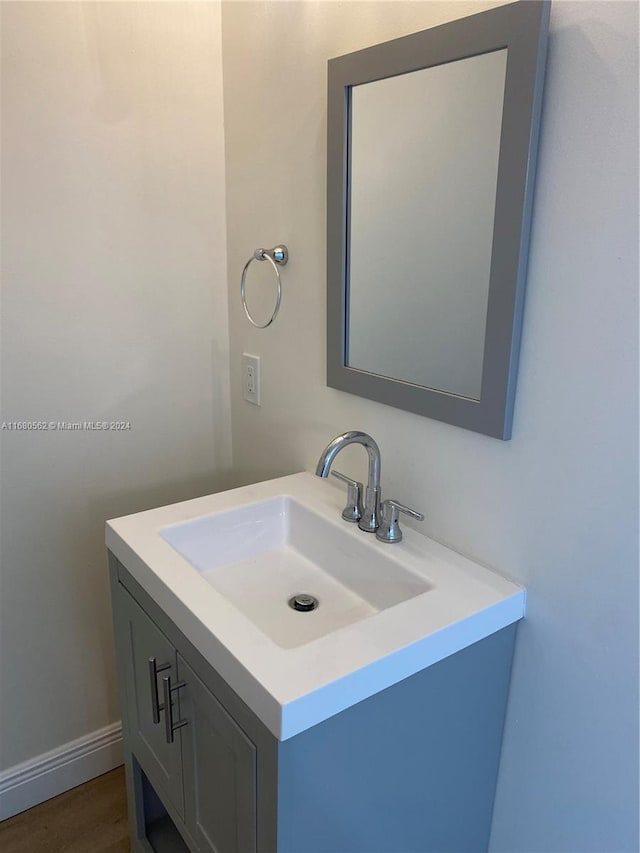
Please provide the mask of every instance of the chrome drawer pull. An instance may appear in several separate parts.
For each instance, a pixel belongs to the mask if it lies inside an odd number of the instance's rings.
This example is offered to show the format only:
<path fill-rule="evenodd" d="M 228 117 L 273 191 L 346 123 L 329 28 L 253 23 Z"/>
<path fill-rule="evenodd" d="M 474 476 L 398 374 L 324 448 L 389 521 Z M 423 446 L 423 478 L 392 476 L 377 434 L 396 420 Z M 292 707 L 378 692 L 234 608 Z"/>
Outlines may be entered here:
<path fill-rule="evenodd" d="M 171 676 L 163 677 L 163 691 L 165 715 L 165 726 L 166 742 L 170 744 L 174 742 L 174 732 L 178 729 L 188 724 L 188 720 L 184 719 L 174 723 L 173 718 L 173 714 L 172 693 L 187 685 L 186 682 L 181 681 L 172 686 L 171 681 Z"/>
<path fill-rule="evenodd" d="M 165 663 L 158 666 L 155 657 L 150 657 L 148 662 L 153 723 L 157 725 L 160 721 L 160 713 L 165 707 L 159 703 L 159 698 L 157 678 L 157 674 L 171 668 L 171 663 Z"/>

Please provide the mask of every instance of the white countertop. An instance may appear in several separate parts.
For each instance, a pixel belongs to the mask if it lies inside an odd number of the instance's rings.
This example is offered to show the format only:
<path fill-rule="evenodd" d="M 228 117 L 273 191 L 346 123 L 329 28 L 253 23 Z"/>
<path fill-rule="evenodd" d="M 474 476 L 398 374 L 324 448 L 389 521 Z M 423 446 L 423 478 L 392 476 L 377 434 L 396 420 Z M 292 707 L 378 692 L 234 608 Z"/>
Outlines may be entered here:
<path fill-rule="evenodd" d="M 106 545 L 191 642 L 278 739 L 285 740 L 524 617 L 526 591 L 510 581 L 405 526 L 403 542 L 391 545 L 382 543 L 339 518 L 344 502 L 344 490 L 311 474 L 301 473 L 108 521 L 106 527 Z M 280 496 L 288 496 L 374 549 L 384 549 L 384 554 L 429 583 L 428 591 L 305 644 L 286 649 L 274 642 L 199 574 L 158 532 L 167 526 Z"/>

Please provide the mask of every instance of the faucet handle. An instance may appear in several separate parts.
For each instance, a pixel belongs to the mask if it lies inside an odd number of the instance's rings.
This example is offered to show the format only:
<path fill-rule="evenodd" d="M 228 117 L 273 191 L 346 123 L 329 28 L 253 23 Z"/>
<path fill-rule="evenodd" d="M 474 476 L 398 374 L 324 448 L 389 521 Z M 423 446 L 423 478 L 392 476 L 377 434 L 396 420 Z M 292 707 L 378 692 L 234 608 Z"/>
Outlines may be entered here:
<path fill-rule="evenodd" d="M 399 513 L 401 512 L 417 520 L 424 521 L 424 515 L 392 499 L 389 499 L 382 502 L 381 508 L 382 514 L 382 520 L 376 532 L 376 536 L 380 541 L 388 543 L 394 543 L 402 540 L 403 534 L 399 522 Z"/>
<path fill-rule="evenodd" d="M 347 521 L 352 522 L 358 522 L 362 516 L 362 500 L 363 484 L 350 478 L 338 471 L 332 470 L 331 474 L 338 479 L 346 483 L 348 487 L 347 494 L 347 503 L 342 512 L 342 518 Z"/>

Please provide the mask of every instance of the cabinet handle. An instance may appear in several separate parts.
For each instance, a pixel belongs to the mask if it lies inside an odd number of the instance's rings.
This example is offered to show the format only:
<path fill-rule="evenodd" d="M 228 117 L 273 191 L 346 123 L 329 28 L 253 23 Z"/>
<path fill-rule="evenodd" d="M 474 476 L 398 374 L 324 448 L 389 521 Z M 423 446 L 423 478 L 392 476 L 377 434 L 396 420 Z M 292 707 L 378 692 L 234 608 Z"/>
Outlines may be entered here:
<path fill-rule="evenodd" d="M 188 720 L 184 719 L 174 723 L 173 718 L 173 714 L 172 693 L 185 686 L 186 682 L 180 681 L 173 685 L 171 683 L 171 676 L 163 677 L 163 691 L 165 715 L 165 726 L 166 742 L 170 744 L 174 742 L 174 732 L 178 729 L 188 724 Z"/>
<path fill-rule="evenodd" d="M 165 663 L 158 666 L 155 657 L 150 657 L 148 662 L 153 723 L 157 725 L 160 721 L 160 712 L 164 709 L 164 705 L 160 705 L 159 698 L 157 678 L 157 674 L 171 668 L 171 663 Z"/>

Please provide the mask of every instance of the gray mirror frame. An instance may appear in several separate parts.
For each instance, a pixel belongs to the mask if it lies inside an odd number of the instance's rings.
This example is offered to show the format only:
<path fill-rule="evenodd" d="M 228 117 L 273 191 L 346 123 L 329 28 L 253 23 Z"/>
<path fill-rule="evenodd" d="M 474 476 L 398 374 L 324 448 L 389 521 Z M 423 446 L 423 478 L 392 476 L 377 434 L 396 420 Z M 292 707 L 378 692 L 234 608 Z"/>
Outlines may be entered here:
<path fill-rule="evenodd" d="M 327 213 L 327 386 L 505 440 L 511 437 L 523 308 L 534 179 L 546 56 L 550 0 L 521 0 L 513 3 L 333 59 L 328 61 Z M 508 49 L 492 250 L 484 356 L 480 400 L 474 400 L 355 369 L 345 365 L 346 346 L 348 269 L 348 159 L 350 87 L 505 48 Z M 393 258 L 389 259 L 391 277 L 393 273 Z"/>

